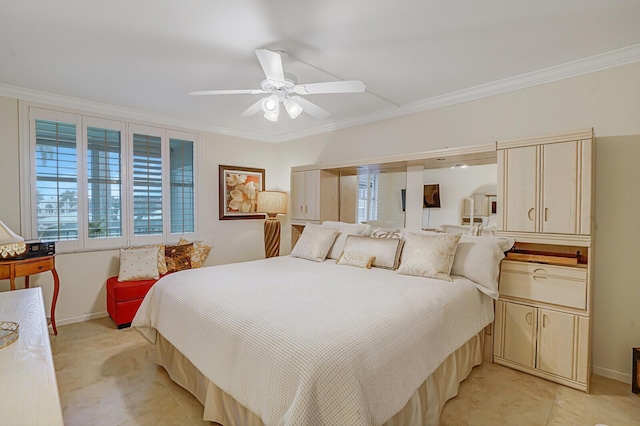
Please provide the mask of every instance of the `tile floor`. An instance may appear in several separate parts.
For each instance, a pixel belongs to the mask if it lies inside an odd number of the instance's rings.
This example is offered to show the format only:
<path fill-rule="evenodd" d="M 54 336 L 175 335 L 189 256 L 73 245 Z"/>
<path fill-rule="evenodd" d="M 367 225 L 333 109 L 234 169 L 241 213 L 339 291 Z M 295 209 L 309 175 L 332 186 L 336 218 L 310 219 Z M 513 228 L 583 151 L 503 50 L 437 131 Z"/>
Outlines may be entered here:
<path fill-rule="evenodd" d="M 69 426 L 108 425 L 197 425 L 210 423 L 202 421 L 203 408 L 193 396 L 170 380 L 164 369 L 155 365 L 153 348 L 137 331 L 130 329 L 117 330 L 109 317 L 58 327 L 59 334 L 51 338 L 53 354 L 65 423 Z M 486 362 L 475 369 L 461 385 L 459 395 L 447 403 L 441 417 L 443 425 L 592 425 L 602 423 L 610 426 L 625 425 L 640 425 L 640 395 L 631 394 L 630 385 L 598 376 L 592 378 L 592 394 L 587 394 L 500 366 Z"/>

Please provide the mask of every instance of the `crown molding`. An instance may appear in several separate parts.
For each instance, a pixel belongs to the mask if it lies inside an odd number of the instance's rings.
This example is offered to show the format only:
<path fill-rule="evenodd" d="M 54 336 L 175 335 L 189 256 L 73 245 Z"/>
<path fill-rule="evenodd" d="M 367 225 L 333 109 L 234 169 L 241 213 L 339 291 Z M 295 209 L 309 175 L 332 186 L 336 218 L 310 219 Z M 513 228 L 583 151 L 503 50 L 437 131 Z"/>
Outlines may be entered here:
<path fill-rule="evenodd" d="M 620 66 L 640 61 L 640 43 L 630 46 L 536 71 L 505 79 L 418 101 L 364 115 L 317 127 L 298 132 L 292 132 L 282 136 L 279 141 L 284 141 L 311 136 L 322 133 L 408 115 L 492 96 L 590 73 Z"/>
<path fill-rule="evenodd" d="M 640 61 L 640 43 L 559 65 L 438 96 L 346 119 L 324 124 L 313 128 L 276 135 L 269 135 L 218 126 L 205 123 L 178 119 L 166 115 L 60 95 L 0 83 L 0 95 L 24 100 L 93 112 L 171 127 L 177 127 L 273 143 L 284 142 L 342 129 L 400 117 L 492 96 L 624 65 Z"/>

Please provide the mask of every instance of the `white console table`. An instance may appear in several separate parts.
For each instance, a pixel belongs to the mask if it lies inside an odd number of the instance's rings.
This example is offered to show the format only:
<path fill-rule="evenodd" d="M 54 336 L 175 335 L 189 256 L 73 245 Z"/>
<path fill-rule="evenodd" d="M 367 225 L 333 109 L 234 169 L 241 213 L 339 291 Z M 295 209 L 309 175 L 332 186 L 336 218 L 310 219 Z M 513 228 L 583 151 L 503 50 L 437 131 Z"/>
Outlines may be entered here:
<path fill-rule="evenodd" d="M 53 361 L 48 328 L 41 289 L 37 287 L 28 289 L 4 292 L 0 292 L 0 321 L 10 321 L 19 323 L 19 338 L 13 343 L 0 349 L 0 423 L 8 425 L 64 425 Z"/>

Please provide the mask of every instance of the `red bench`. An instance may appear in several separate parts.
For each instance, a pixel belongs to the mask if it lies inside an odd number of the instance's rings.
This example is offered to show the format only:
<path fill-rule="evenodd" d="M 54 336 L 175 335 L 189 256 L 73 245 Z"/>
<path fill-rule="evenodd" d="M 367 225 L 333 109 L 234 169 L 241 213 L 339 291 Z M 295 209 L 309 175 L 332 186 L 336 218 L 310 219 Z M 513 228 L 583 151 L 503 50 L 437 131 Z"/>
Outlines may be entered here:
<path fill-rule="evenodd" d="M 110 316 L 116 324 L 118 329 L 129 327 L 143 299 L 149 290 L 157 281 L 156 279 L 129 281 L 119 282 L 117 276 L 109 278 L 106 283 L 107 291 L 107 310 Z"/>

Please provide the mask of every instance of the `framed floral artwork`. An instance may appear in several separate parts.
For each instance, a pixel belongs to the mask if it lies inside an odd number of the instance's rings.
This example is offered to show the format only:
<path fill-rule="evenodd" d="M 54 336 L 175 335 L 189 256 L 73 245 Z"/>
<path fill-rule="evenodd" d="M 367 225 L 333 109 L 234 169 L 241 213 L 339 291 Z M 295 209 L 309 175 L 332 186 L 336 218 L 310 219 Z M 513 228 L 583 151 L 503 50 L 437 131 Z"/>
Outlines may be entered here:
<path fill-rule="evenodd" d="M 264 190 L 265 186 L 265 169 L 219 165 L 219 220 L 226 220 L 249 219 L 263 219 L 266 215 L 256 213 L 256 206 L 257 192 Z"/>

